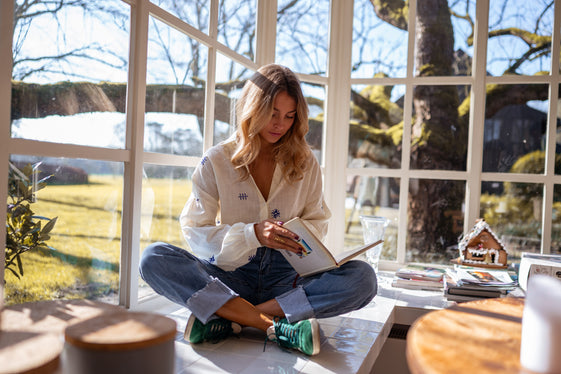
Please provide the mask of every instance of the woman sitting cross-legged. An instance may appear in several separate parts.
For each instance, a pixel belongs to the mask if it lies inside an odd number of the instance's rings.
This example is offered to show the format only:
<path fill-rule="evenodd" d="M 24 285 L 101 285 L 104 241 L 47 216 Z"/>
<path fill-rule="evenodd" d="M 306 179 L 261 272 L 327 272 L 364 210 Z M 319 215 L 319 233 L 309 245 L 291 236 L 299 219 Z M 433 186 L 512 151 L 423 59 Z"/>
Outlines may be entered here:
<path fill-rule="evenodd" d="M 319 327 L 316 318 L 331 317 L 364 307 L 373 299 L 377 289 L 376 276 L 371 266 L 360 260 L 349 261 L 338 268 L 304 278 L 300 277 L 285 259 L 280 251 L 289 251 L 300 255 L 302 250 L 295 234 L 283 226 L 283 222 L 295 217 L 303 219 L 319 238 L 325 235 L 330 212 L 323 200 L 321 169 L 305 139 L 308 128 L 308 110 L 298 78 L 287 68 L 273 64 L 262 67 L 248 80 L 237 103 L 237 130 L 232 138 L 209 149 L 194 172 L 192 192 L 180 217 L 181 228 L 194 254 L 180 248 L 161 242 L 151 244 L 143 252 L 140 267 L 141 276 L 156 292 L 192 311 L 184 337 L 193 344 L 205 341 L 216 341 L 238 332 L 246 325 L 265 331 L 267 339 L 277 342 L 280 346 L 298 349 L 308 355 L 320 353 Z"/>

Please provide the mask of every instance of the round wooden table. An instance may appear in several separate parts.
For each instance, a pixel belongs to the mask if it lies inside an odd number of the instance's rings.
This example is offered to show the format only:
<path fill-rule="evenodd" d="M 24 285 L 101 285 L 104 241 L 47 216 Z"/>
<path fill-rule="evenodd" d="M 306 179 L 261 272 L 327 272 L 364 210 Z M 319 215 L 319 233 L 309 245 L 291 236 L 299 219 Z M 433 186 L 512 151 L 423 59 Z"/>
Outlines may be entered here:
<path fill-rule="evenodd" d="M 6 307 L 1 313 L 0 336 L 0 373 L 42 374 L 137 373 L 173 373 L 174 365 L 174 342 L 176 331 L 175 321 L 164 316 L 151 313 L 131 312 L 121 307 L 89 300 L 54 300 L 28 303 Z"/>
<path fill-rule="evenodd" d="M 524 299 L 504 298 L 479 300 L 460 304 L 442 310 L 430 312 L 420 318 L 412 325 L 407 336 L 406 351 L 408 365 L 413 374 L 470 373 L 484 374 L 519 373 L 532 373 L 520 366 L 520 347 Z"/>
<path fill-rule="evenodd" d="M 65 348 L 63 354 L 63 373 L 96 374 L 100 373 L 109 374 L 133 373 L 156 374 L 173 374 L 174 368 L 174 343 L 176 332 L 176 325 L 175 321 L 164 316 L 152 313 L 134 312 L 115 312 L 101 315 L 70 326 L 65 330 Z"/>
<path fill-rule="evenodd" d="M 63 342 L 62 335 L 66 327 L 72 324 L 110 312 L 125 311 L 122 307 L 88 300 L 53 300 L 49 301 L 32 302 L 5 307 L 1 312 L 0 319 L 0 374 L 7 373 L 21 373 L 48 374 L 56 372 L 59 368 L 60 360 L 60 355 L 63 350 Z"/>

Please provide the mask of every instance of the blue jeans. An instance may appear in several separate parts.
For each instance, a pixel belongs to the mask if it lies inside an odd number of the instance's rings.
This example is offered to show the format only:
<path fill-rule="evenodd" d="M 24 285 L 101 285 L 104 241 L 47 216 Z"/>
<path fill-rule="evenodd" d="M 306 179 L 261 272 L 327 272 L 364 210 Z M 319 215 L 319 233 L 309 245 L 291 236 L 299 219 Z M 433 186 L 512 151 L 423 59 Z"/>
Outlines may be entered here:
<path fill-rule="evenodd" d="M 205 260 L 200 259 L 183 249 L 166 243 L 158 242 L 150 245 L 144 250 L 140 263 L 140 273 L 143 279 L 158 293 L 176 303 L 186 307 L 200 320 L 205 324 L 212 318 L 215 312 L 229 300 L 239 296 L 252 304 L 257 305 L 272 299 L 276 299 L 290 323 L 313 317 L 324 318 L 338 315 L 362 308 L 370 302 L 376 294 L 377 290 L 376 276 L 371 266 L 365 262 L 358 260 L 350 261 L 335 269 L 319 274 L 303 278 L 298 275 L 278 250 L 265 247 L 258 248 L 256 255 L 249 263 L 232 271 L 225 271 Z"/>

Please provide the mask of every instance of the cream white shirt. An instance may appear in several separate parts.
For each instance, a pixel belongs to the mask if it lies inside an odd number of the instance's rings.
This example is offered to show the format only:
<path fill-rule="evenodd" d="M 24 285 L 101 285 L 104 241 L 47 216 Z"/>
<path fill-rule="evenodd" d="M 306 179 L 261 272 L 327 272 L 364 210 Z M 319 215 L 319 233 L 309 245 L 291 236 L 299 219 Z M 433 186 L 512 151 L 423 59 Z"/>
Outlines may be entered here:
<path fill-rule="evenodd" d="M 306 221 L 320 239 L 327 233 L 327 222 L 331 214 L 324 201 L 322 190 L 322 177 L 319 164 L 314 156 L 310 168 L 305 172 L 302 180 L 290 183 L 283 177 L 279 166 L 275 168 L 268 199 L 264 199 L 251 175 L 245 180 L 241 180 L 239 171 L 234 168 L 230 160 L 236 145 L 231 141 L 217 145 L 208 150 L 194 172 L 192 192 L 181 213 L 180 220 L 182 231 L 192 250 L 198 257 L 207 259 L 224 270 L 231 271 L 249 262 L 259 247 L 264 246 L 258 241 L 253 225 L 269 218 L 285 222 L 294 217 L 300 217 Z"/>

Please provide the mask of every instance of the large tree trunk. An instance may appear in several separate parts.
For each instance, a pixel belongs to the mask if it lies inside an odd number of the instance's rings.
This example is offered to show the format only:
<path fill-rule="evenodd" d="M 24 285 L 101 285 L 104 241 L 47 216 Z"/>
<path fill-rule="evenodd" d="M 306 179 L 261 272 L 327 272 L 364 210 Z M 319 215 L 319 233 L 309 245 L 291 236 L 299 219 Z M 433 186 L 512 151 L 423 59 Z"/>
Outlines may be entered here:
<path fill-rule="evenodd" d="M 464 170 L 467 144 L 465 125 L 458 117 L 459 98 L 456 86 L 416 86 L 413 99 L 415 114 L 412 127 L 411 169 Z M 428 179 L 411 181 L 408 221 L 409 240 L 408 248 L 424 253 L 441 249 L 443 245 L 450 244 L 456 239 L 452 230 L 448 230 L 450 211 L 458 209 L 464 197 L 463 188 L 457 182 L 445 181 L 438 182 Z M 417 76 L 451 76 L 453 72 L 454 50 L 454 35 L 447 0 L 424 0 L 417 3 L 415 64 Z"/>

